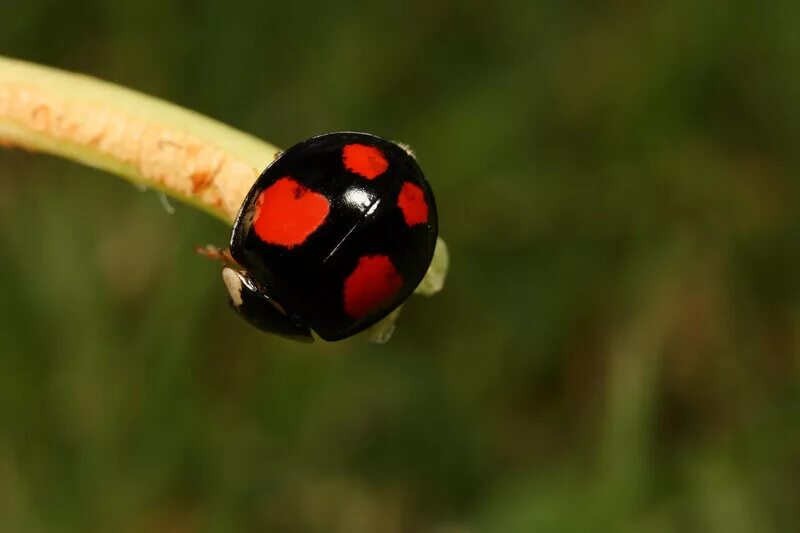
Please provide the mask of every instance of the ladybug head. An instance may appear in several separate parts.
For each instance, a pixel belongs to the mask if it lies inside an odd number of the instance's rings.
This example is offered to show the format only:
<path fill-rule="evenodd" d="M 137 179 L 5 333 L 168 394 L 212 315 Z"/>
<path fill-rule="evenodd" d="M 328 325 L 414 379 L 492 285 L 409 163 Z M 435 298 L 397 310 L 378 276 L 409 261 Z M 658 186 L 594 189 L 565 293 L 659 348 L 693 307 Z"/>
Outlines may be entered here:
<path fill-rule="evenodd" d="M 307 327 L 290 319 L 283 308 L 276 302 L 270 298 L 268 294 L 249 273 L 226 266 L 221 274 L 229 294 L 231 306 L 250 323 L 259 329 L 304 342 L 312 342 L 313 338 Z"/>
<path fill-rule="evenodd" d="M 408 297 L 423 278 L 432 258 L 438 229 L 437 214 L 433 195 L 414 157 L 403 147 L 375 136 L 363 133 L 341 132 L 315 137 L 294 146 L 277 158 L 260 176 L 248 194 L 236 219 L 231 240 L 231 255 L 253 281 L 252 286 L 263 292 L 273 310 L 277 307 L 289 322 L 311 328 L 325 340 L 338 340 L 364 330 L 388 314 Z"/>

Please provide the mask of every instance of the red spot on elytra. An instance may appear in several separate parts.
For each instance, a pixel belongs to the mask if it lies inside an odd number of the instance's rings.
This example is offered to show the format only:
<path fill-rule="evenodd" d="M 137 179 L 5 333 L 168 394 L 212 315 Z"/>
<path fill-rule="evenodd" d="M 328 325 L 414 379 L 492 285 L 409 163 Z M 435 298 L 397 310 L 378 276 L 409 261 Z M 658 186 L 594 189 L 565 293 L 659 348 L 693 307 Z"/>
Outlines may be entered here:
<path fill-rule="evenodd" d="M 388 167 L 388 162 L 382 151 L 375 147 L 359 144 L 351 144 L 344 146 L 342 155 L 344 165 L 348 170 L 365 178 L 371 180 L 384 173 Z"/>
<path fill-rule="evenodd" d="M 408 226 L 419 224 L 427 223 L 428 219 L 428 207 L 423 190 L 418 186 L 409 182 L 405 182 L 402 187 L 398 197 L 397 205 L 402 210 L 405 221 Z"/>
<path fill-rule="evenodd" d="M 402 287 L 403 281 L 389 257 L 382 255 L 369 255 L 360 257 L 358 264 L 354 270 L 347 278 L 344 285 L 344 305 L 346 313 L 354 319 L 362 319 L 386 306 Z"/>
<path fill-rule="evenodd" d="M 257 236 L 266 243 L 290 247 L 302 244 L 323 222 L 329 213 L 330 207 L 328 200 L 322 195 L 304 187 L 289 176 L 280 179 L 261 192 L 256 203 L 256 211 L 253 225 Z"/>

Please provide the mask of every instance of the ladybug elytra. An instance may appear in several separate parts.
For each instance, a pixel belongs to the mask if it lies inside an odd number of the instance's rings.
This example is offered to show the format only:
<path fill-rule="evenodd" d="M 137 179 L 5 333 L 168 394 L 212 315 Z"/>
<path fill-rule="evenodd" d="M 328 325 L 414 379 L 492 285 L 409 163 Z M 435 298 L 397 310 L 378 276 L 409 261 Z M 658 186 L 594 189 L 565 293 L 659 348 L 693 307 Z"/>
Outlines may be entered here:
<path fill-rule="evenodd" d="M 283 152 L 263 171 L 247 195 L 235 221 L 229 249 L 233 262 L 222 270 L 233 308 L 246 320 L 261 330 L 301 340 L 312 341 L 312 330 L 328 342 L 343 339 L 370 327 L 400 305 L 417 287 L 430 265 L 437 237 L 438 225 L 434 196 L 414 157 L 403 147 L 368 133 L 340 132 L 321 135 L 302 142 Z"/>

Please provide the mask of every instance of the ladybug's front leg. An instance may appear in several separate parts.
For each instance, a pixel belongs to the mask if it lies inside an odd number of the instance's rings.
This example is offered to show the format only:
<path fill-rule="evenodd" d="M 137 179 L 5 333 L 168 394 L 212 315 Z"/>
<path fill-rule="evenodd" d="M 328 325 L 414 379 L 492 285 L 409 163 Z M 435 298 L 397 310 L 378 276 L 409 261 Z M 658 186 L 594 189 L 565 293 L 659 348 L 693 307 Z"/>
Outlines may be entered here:
<path fill-rule="evenodd" d="M 197 254 L 209 259 L 222 262 L 225 266 L 235 268 L 241 268 L 233 258 L 228 248 L 223 249 L 212 245 L 207 245 L 205 246 L 199 246 L 194 249 Z"/>
<path fill-rule="evenodd" d="M 222 276 L 229 294 L 231 305 L 244 319 L 260 330 L 305 342 L 314 342 L 310 329 L 298 320 L 287 315 L 284 309 L 271 298 L 264 287 L 251 277 L 249 273 L 230 267 L 224 267 Z"/>

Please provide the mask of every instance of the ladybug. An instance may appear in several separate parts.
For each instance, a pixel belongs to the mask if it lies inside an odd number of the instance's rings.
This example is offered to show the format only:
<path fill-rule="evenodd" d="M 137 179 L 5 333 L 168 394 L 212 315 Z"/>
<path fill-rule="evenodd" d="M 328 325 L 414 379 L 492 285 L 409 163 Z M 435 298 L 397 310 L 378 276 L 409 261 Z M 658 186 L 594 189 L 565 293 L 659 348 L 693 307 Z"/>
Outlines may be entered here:
<path fill-rule="evenodd" d="M 326 341 L 340 340 L 367 329 L 399 306 L 416 289 L 431 263 L 437 238 L 438 222 L 434 195 L 413 155 L 404 147 L 368 133 L 336 132 L 313 137 L 284 151 L 263 171 L 247 195 L 236 218 L 230 241 L 230 260 L 222 275 L 234 309 L 246 320 L 261 330 L 308 342 L 313 341 L 312 331 Z"/>

